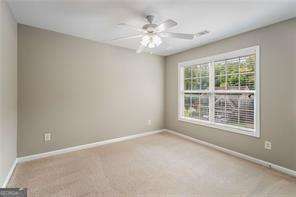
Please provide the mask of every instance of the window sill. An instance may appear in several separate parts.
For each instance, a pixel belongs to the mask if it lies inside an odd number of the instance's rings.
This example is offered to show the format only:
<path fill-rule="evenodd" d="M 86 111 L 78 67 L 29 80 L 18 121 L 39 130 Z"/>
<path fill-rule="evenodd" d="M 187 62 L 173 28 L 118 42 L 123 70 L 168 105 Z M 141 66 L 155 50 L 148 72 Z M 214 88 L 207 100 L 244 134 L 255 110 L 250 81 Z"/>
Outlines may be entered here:
<path fill-rule="evenodd" d="M 205 126 L 218 129 L 235 133 L 246 135 L 258 138 L 260 137 L 259 132 L 255 132 L 255 130 L 253 129 L 244 128 L 230 125 L 225 125 L 217 123 L 214 123 L 206 121 L 189 118 L 181 117 L 179 117 L 178 120 L 184 122 L 192 123 L 193 124 Z"/>

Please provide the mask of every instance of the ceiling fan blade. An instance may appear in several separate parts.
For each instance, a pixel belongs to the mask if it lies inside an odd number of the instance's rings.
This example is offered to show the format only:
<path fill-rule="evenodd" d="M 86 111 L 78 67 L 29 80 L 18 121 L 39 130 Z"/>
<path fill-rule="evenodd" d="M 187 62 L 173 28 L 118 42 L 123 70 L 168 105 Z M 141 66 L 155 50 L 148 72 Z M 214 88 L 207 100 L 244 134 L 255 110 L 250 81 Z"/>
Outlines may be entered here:
<path fill-rule="evenodd" d="M 157 32 L 161 32 L 166 30 L 177 25 L 177 22 L 174 21 L 170 19 L 169 19 L 165 21 L 156 27 L 155 29 Z"/>
<path fill-rule="evenodd" d="M 146 46 L 141 44 L 137 50 L 136 53 L 140 53 L 144 50 Z"/>
<path fill-rule="evenodd" d="M 139 38 L 143 36 L 142 34 L 136 34 L 138 35 L 126 36 L 117 38 L 110 40 L 113 41 L 117 41 L 129 39 L 135 38 Z"/>
<path fill-rule="evenodd" d="M 123 23 L 119 23 L 117 26 L 121 27 L 125 27 L 136 31 L 143 32 L 145 31 L 141 28 L 136 27 L 134 26 Z"/>
<path fill-rule="evenodd" d="M 194 35 L 197 37 L 202 36 L 206 34 L 211 33 L 207 30 L 206 30 L 199 32 Z"/>
<path fill-rule="evenodd" d="M 176 38 L 183 39 L 187 39 L 191 40 L 195 38 L 195 34 L 191 34 L 177 33 L 167 32 L 163 32 L 159 34 L 161 35 L 159 36 L 164 37 Z"/>

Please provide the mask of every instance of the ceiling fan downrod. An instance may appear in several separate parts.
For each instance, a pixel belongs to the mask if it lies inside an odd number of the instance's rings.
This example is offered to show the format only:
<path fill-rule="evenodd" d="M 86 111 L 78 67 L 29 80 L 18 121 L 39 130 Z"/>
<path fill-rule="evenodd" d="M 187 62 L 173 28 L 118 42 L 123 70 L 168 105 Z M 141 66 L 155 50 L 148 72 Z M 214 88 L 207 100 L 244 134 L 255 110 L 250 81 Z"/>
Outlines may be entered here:
<path fill-rule="evenodd" d="M 155 17 L 152 15 L 148 15 L 145 17 L 147 21 L 151 24 L 152 24 Z"/>

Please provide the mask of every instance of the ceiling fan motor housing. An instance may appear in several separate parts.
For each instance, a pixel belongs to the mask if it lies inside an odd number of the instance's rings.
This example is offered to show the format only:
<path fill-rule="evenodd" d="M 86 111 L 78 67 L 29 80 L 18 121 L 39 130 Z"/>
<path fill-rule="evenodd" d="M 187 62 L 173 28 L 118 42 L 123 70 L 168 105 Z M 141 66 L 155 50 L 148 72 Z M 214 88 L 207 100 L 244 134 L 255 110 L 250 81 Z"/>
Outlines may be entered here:
<path fill-rule="evenodd" d="M 156 24 L 147 24 L 142 27 L 142 28 L 148 32 L 149 33 L 154 33 L 155 29 L 157 26 Z"/>

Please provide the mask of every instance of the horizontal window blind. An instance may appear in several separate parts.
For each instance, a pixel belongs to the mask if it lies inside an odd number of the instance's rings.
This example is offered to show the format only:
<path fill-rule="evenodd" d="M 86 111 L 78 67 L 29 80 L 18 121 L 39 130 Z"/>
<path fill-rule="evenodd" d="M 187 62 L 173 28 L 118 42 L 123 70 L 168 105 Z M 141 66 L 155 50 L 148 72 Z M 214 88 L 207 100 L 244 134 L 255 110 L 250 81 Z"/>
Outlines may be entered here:
<path fill-rule="evenodd" d="M 252 94 L 215 94 L 215 122 L 220 123 L 238 126 L 249 128 L 254 128 L 254 95 Z"/>

